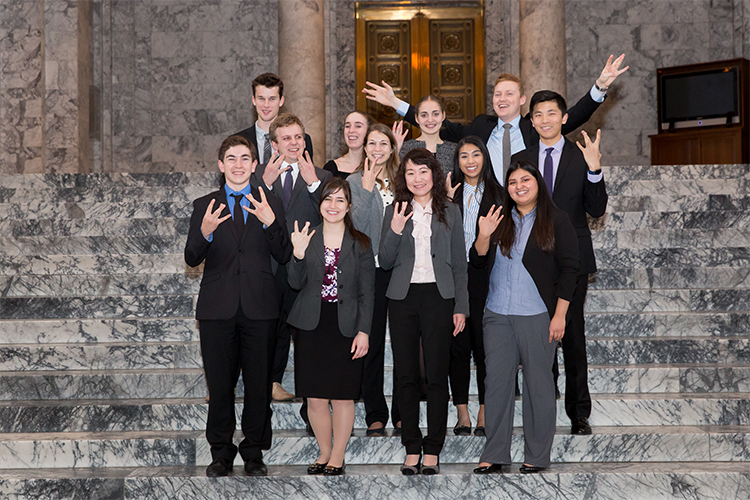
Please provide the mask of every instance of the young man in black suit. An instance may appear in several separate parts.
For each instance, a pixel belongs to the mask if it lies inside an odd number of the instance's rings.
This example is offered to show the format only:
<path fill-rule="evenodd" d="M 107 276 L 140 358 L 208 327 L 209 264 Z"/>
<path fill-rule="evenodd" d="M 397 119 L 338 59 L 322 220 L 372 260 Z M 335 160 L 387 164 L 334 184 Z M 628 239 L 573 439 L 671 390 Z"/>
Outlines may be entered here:
<path fill-rule="evenodd" d="M 272 149 L 269 128 L 279 114 L 281 108 L 284 104 L 284 98 L 283 94 L 284 86 L 283 81 L 276 75 L 272 73 L 264 73 L 255 78 L 252 82 L 252 102 L 256 110 L 257 120 L 252 126 L 235 134 L 245 138 L 250 144 L 254 145 L 259 154 L 258 162 L 262 165 L 268 163 L 271 157 Z M 310 136 L 305 133 L 305 148 L 309 153 L 310 157 L 313 158 L 313 148 Z"/>
<path fill-rule="evenodd" d="M 575 292 L 568 311 L 568 321 L 562 343 L 566 374 L 565 407 L 572 424 L 571 434 L 591 434 L 591 428 L 588 421 L 591 411 L 591 400 L 587 380 L 587 364 L 585 338 L 584 309 L 589 273 L 596 273 L 596 263 L 587 216 L 602 217 L 606 210 L 608 198 L 601 168 L 599 148 L 600 132 L 593 143 L 583 131 L 586 148 L 574 144 L 563 136 L 563 129 L 569 119 L 565 101 L 559 93 L 547 90 L 537 92 L 532 96 L 530 107 L 531 122 L 539 137 L 538 141 L 513 156 L 512 160 L 526 160 L 538 165 L 552 198 L 556 205 L 567 213 L 578 237 L 580 257 L 580 271 Z M 554 371 L 557 383 L 557 364 Z"/>
<path fill-rule="evenodd" d="M 286 217 L 288 235 L 293 232 L 295 219 L 301 227 L 308 221 L 313 228 L 321 222 L 318 204 L 322 184 L 333 175 L 328 171 L 315 167 L 305 149 L 305 133 L 303 124 L 295 115 L 282 113 L 274 120 L 269 129 L 273 148 L 277 153 L 269 163 L 259 166 L 255 173 L 253 182 L 257 183 L 283 200 Z M 282 303 L 276 352 L 272 370 L 273 398 L 277 400 L 287 400 L 295 397 L 281 386 L 284 371 L 287 365 L 291 336 L 291 328 L 285 321 L 296 297 L 297 293 L 288 286 L 286 266 L 280 265 L 275 274 L 275 278 Z M 302 416 L 306 421 L 306 412 Z"/>
<path fill-rule="evenodd" d="M 252 189 L 249 182 L 257 163 L 257 152 L 243 137 L 232 136 L 224 140 L 220 148 L 218 165 L 226 181 L 219 190 L 195 200 L 185 251 L 185 262 L 192 267 L 205 263 L 196 310 L 205 375 L 210 395 L 206 433 L 213 459 L 206 471 L 208 477 L 228 476 L 238 450 L 232 441 L 236 426 L 234 390 L 241 370 L 243 378 L 245 394 L 241 426 L 245 437 L 239 446 L 247 475 L 267 475 L 267 469 L 262 459 L 262 451 L 271 447 L 271 401 L 270 368 L 273 357 L 279 313 L 279 307 L 271 269 L 271 258 L 284 264 L 291 258 L 292 250 L 281 200 L 262 189 Z"/>
<path fill-rule="evenodd" d="M 529 115 L 521 116 L 520 112 L 521 106 L 527 102 L 521 78 L 509 73 L 501 73 L 496 80 L 493 93 L 493 108 L 496 115 L 479 114 L 467 126 L 445 120 L 440 134 L 442 139 L 457 142 L 464 137 L 471 135 L 479 136 L 487 146 L 497 178 L 502 183 L 512 155 L 538 142 L 539 136 L 532 126 Z M 568 134 L 587 122 L 606 97 L 607 90 L 619 75 L 629 68 L 619 69 L 624 58 L 623 54 L 615 60 L 610 56 L 595 84 L 568 112 L 568 119 L 563 127 L 562 134 Z M 362 89 L 369 99 L 394 108 L 408 122 L 416 126 L 415 108 L 395 96 L 392 88 L 385 81 L 382 86 L 367 81 L 368 88 Z"/>

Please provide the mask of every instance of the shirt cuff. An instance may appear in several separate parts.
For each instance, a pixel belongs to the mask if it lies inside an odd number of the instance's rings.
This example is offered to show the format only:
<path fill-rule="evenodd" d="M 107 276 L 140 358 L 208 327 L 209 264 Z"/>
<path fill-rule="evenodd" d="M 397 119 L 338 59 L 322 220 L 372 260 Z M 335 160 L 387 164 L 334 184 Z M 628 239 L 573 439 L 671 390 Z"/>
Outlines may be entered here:
<path fill-rule="evenodd" d="M 401 116 L 406 116 L 409 110 L 410 106 L 411 105 L 407 102 L 402 100 L 398 107 L 395 111 Z"/>
<path fill-rule="evenodd" d="M 209 243 L 212 242 L 213 238 L 213 233 L 211 233 L 208 237 L 207 239 L 204 235 L 205 240 L 209 242 Z"/>
<path fill-rule="evenodd" d="M 597 174 L 592 173 L 589 169 L 587 172 L 587 174 L 589 182 L 593 183 L 597 183 L 601 181 L 603 178 L 603 172 L 601 172 Z"/>
<path fill-rule="evenodd" d="M 321 183 L 321 181 L 319 180 L 308 186 L 307 187 L 309 193 L 313 193 L 317 190 Z"/>
<path fill-rule="evenodd" d="M 595 87 L 597 86 L 592 86 L 590 93 L 591 98 L 596 102 L 601 103 L 603 102 L 605 98 L 606 92 L 601 92 Z"/>

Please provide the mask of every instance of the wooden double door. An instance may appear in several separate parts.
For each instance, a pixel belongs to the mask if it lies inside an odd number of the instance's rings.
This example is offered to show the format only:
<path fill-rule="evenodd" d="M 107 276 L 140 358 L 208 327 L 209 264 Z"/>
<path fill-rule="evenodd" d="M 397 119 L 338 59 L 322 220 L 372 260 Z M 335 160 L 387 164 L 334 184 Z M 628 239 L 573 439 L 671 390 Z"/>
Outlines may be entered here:
<path fill-rule="evenodd" d="M 393 87 L 397 96 L 413 104 L 429 93 L 441 99 L 448 119 L 455 122 L 467 123 L 475 116 L 484 111 L 485 104 L 484 87 L 484 28 L 482 3 L 477 1 L 476 6 L 446 7 L 447 2 L 439 2 L 437 6 L 421 5 L 417 6 L 389 5 L 378 3 L 358 2 L 356 6 L 356 89 L 363 89 L 366 81 L 379 83 L 383 80 Z M 367 99 L 358 91 L 357 109 L 368 113 L 379 121 L 390 125 L 397 117 L 395 111 Z"/>

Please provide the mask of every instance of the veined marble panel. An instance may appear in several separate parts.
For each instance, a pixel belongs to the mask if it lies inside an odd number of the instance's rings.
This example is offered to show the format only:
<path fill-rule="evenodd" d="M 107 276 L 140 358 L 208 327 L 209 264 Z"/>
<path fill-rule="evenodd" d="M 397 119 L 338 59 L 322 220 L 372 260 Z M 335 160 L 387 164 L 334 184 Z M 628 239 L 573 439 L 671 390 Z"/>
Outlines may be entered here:
<path fill-rule="evenodd" d="M 750 367 L 746 366 L 723 366 L 702 366 L 681 368 L 679 376 L 680 392 L 716 393 L 725 392 L 746 392 L 750 391 Z"/>
<path fill-rule="evenodd" d="M 604 172 L 608 181 L 608 190 L 610 183 L 634 181 L 647 181 L 662 180 L 666 181 L 697 180 L 724 181 L 728 179 L 743 179 L 750 171 L 749 165 L 739 164 L 730 165 L 676 165 L 653 167 L 649 165 L 623 166 L 616 166 L 604 167 Z"/>
<path fill-rule="evenodd" d="M 220 173 L 217 171 L 209 173 L 194 172 L 184 173 L 120 173 L 56 174 L 39 174 L 5 175 L 0 181 L 0 185 L 5 189 L 24 190 L 28 193 L 33 192 L 44 192 L 48 190 L 52 193 L 57 193 L 61 190 L 77 190 L 81 193 L 91 192 L 112 191 L 128 188 L 173 188 L 178 194 L 180 189 L 188 189 L 202 187 L 209 189 L 216 189 L 219 184 Z"/>
<path fill-rule="evenodd" d="M 0 231 L 15 238 L 37 236 L 75 237 L 128 236 L 137 237 L 158 236 L 186 237 L 189 227 L 189 218 L 173 219 L 169 218 L 149 219 L 125 219 L 103 219 L 52 219 L 10 220 L 0 221 Z"/>
<path fill-rule="evenodd" d="M 96 275 L 129 274 L 143 273 L 150 274 L 155 272 L 175 274 L 186 273 L 193 277 L 202 271 L 202 265 L 192 269 L 186 265 L 184 259 L 184 252 L 171 254 L 133 254 L 61 255 L 57 254 L 37 255 L 0 256 L 0 274 L 5 275 L 81 275 L 92 274 Z"/>
<path fill-rule="evenodd" d="M 37 298 L 0 298 L 0 319 L 35 319 L 78 318 L 82 317 L 93 318 L 156 317 L 191 317 L 194 311 L 192 296 L 177 295 L 167 296 L 144 296 L 95 297 Z"/>
<path fill-rule="evenodd" d="M 168 295 L 198 295 L 201 276 L 189 276 L 181 272 L 180 274 L 98 275 L 30 275 L 6 277 L 0 275 L 0 288 L 3 297 L 37 297 L 54 296 L 58 297 L 87 295 L 92 296 L 114 296 L 142 294 L 147 295 L 163 294 Z"/>
<path fill-rule="evenodd" d="M 691 307 L 693 302 L 691 298 L 692 292 L 685 290 L 591 290 L 588 294 L 585 308 L 586 312 L 629 312 L 662 311 L 676 312 L 694 310 L 702 310 L 698 307 Z"/>
<path fill-rule="evenodd" d="M 692 290 L 690 293 L 690 309 L 696 311 L 747 311 L 750 307 L 750 290 L 719 289 L 715 290 Z"/>
<path fill-rule="evenodd" d="M 76 236 L 72 237 L 44 236 L 24 236 L 6 240 L 5 244 L 0 247 L 0 255 L 43 255 L 52 251 L 62 255 L 121 254 L 150 254 L 177 253 L 184 249 L 184 238 L 172 236 L 161 236 L 152 235 L 143 237 L 123 236 Z"/>
<path fill-rule="evenodd" d="M 28 200 L 15 203 L 0 203 L 0 216 L 4 219 L 77 219 L 92 218 L 97 219 L 108 218 L 112 219 L 123 218 L 144 218 L 148 219 L 161 217 L 172 218 L 189 218 L 192 213 L 192 200 L 178 201 L 167 201 L 136 203 L 126 201 L 105 204 L 96 202 L 61 202 L 54 200 Z"/>
<path fill-rule="evenodd" d="M 713 336 L 717 337 L 738 336 L 744 336 L 750 329 L 750 313 L 725 313 L 703 312 L 669 313 L 670 312 L 636 313 L 623 312 L 625 313 L 592 313 L 586 315 L 586 329 L 587 337 L 664 337 L 696 337 Z"/>

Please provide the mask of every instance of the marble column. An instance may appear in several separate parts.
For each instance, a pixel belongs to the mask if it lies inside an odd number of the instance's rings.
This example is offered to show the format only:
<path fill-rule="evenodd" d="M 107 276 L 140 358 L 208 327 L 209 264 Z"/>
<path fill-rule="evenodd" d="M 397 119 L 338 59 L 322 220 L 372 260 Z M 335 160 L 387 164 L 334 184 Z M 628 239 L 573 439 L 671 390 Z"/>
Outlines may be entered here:
<path fill-rule="evenodd" d="M 566 98 L 567 88 L 565 14 L 565 0 L 519 0 L 519 18 L 520 74 L 525 86 L 525 91 L 529 102 L 534 92 L 540 90 L 554 90 Z"/>
<path fill-rule="evenodd" d="M 316 166 L 322 167 L 326 160 L 326 121 L 325 104 L 326 96 L 325 73 L 325 32 L 323 0 L 282 0 L 278 4 L 279 28 L 279 75 L 284 82 L 285 110 L 295 114 L 303 121 L 306 132 L 312 137 Z"/>

